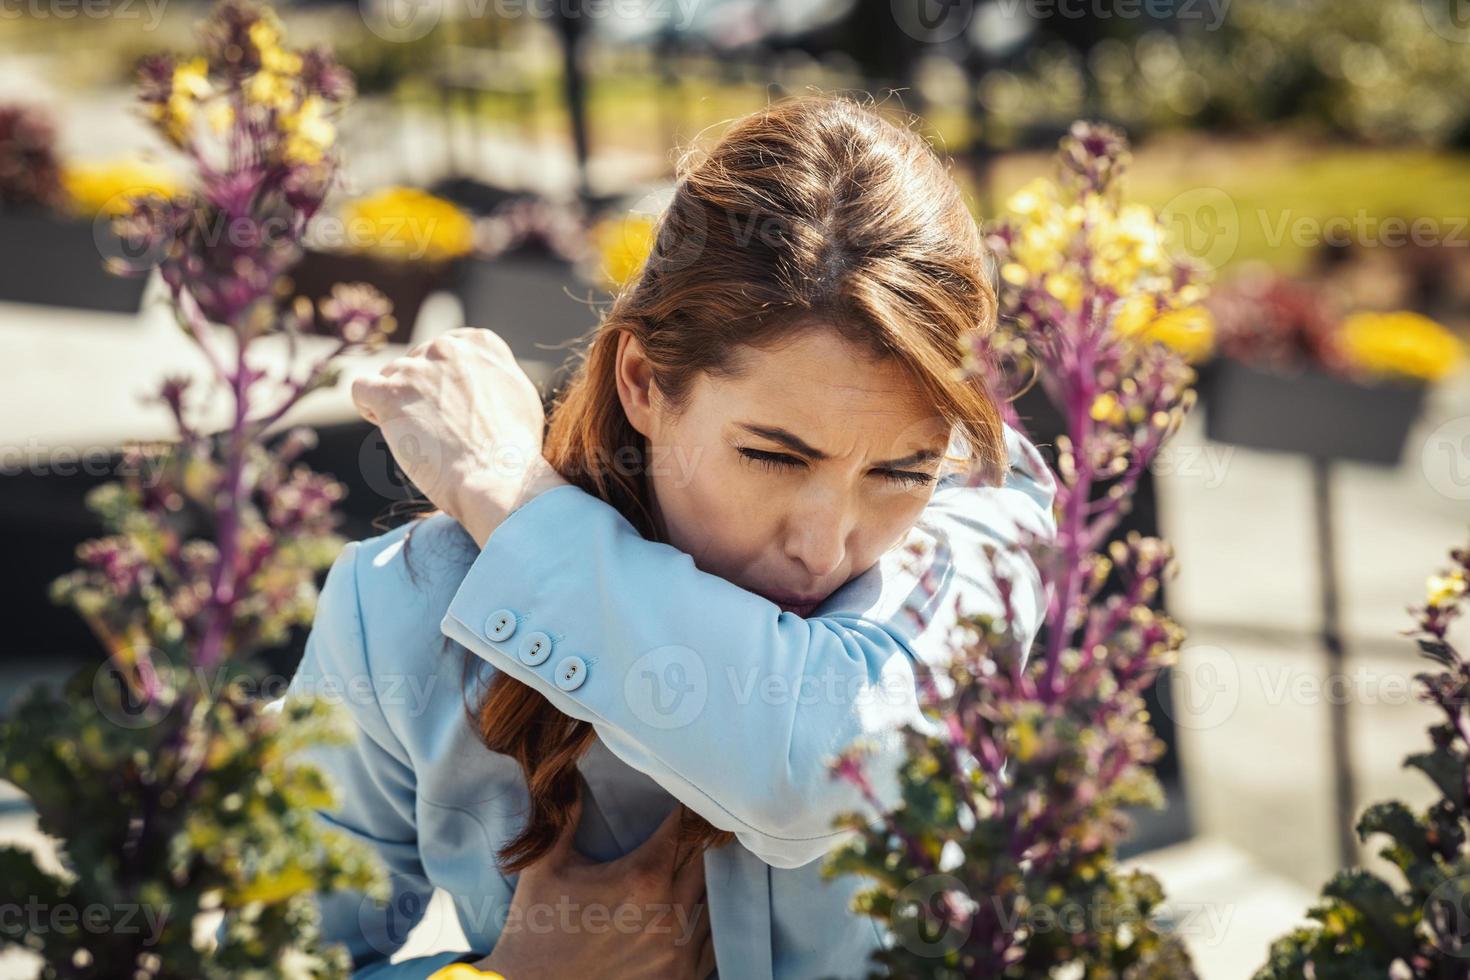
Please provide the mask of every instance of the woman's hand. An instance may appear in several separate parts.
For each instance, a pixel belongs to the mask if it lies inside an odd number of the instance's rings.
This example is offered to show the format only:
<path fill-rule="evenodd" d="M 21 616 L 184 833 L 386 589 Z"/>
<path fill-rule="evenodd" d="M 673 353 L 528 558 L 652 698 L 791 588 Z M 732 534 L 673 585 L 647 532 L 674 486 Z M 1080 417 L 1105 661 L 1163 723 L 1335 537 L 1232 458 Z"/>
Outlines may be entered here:
<path fill-rule="evenodd" d="M 541 456 L 545 417 L 541 397 L 500 336 L 487 329 L 467 328 L 451 331 L 420 345 L 385 365 L 377 376 L 355 379 L 350 393 L 362 417 L 380 427 L 389 448 L 402 471 L 434 505 L 456 519 L 481 546 L 511 511 L 545 490 L 566 483 Z"/>
<path fill-rule="evenodd" d="M 566 830 L 543 859 L 520 873 L 505 926 L 491 955 L 475 965 L 480 969 L 496 971 L 511 980 L 570 977 L 667 978 L 671 980 L 704 980 L 715 968 L 711 929 L 705 901 L 703 854 L 685 855 L 683 867 L 676 867 L 678 825 L 683 806 L 677 805 L 652 836 L 635 850 L 609 863 L 594 863 L 578 854 L 571 843 L 580 814 L 580 800 Z"/>

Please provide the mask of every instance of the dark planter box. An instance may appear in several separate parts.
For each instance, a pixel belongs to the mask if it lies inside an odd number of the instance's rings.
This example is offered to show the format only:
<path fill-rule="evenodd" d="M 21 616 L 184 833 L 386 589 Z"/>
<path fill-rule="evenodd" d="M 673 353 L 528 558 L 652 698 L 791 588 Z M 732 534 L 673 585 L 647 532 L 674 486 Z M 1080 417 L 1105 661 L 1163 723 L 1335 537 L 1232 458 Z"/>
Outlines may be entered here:
<path fill-rule="evenodd" d="M 501 206 L 517 201 L 536 199 L 539 195 L 533 191 L 493 184 L 469 176 L 455 176 L 440 180 L 431 185 L 430 193 L 447 200 L 476 216 L 488 215 Z M 595 194 L 581 199 L 582 204 L 592 213 L 618 207 L 627 197 L 627 192 L 608 194 Z"/>
<path fill-rule="evenodd" d="M 559 363 L 569 358 L 577 342 L 597 324 L 597 313 L 586 301 L 592 289 L 576 273 L 572 263 L 542 249 L 520 249 L 489 259 L 466 259 L 456 267 L 454 289 L 462 304 L 467 326 L 489 328 L 502 337 L 518 358 Z"/>
<path fill-rule="evenodd" d="M 330 295 L 332 287 L 339 283 L 366 282 L 381 291 L 392 304 L 396 327 L 387 340 L 391 343 L 406 343 L 412 335 L 420 308 L 428 295 L 436 290 L 449 288 L 453 278 L 451 263 L 398 261 L 362 254 L 328 252 L 307 249 L 299 263 L 288 273 L 294 287 L 283 301 L 283 307 L 289 307 L 296 297 L 303 296 L 313 302 L 314 314 L 312 332 L 327 332 L 315 309 L 317 301 Z"/>
<path fill-rule="evenodd" d="M 1297 453 L 1311 457 L 1392 465 L 1398 463 L 1409 429 L 1419 415 L 1426 392 L 1422 384 L 1384 381 L 1369 384 L 1353 382 L 1313 368 L 1287 375 L 1222 358 L 1213 362 L 1200 374 L 1201 401 L 1205 408 L 1206 434 L 1210 439 L 1256 449 Z"/>
<path fill-rule="evenodd" d="M 148 276 L 115 276 L 102 268 L 105 255 L 125 257 L 125 250 L 105 221 L 96 222 L 43 212 L 24 211 L 0 213 L 0 301 L 37 304 L 131 314 L 139 312 Z"/>
<path fill-rule="evenodd" d="M 442 179 L 430 186 L 429 192 L 454 204 L 473 215 L 479 216 L 488 214 L 500 206 L 513 201 L 531 197 L 530 192 L 491 184 L 464 175 Z"/>

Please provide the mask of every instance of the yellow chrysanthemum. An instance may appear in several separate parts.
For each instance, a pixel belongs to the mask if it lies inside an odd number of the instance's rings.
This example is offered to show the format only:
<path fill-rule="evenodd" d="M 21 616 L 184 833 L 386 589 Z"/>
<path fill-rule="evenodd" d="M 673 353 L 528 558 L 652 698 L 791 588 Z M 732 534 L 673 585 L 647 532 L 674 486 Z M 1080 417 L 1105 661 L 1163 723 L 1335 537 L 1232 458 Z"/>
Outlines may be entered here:
<path fill-rule="evenodd" d="M 1463 344 L 1443 326 L 1411 310 L 1387 313 L 1363 312 L 1349 316 L 1342 325 L 1339 337 L 1344 354 L 1353 365 L 1372 373 L 1403 376 L 1428 381 L 1437 381 L 1457 369 L 1464 357 Z"/>
<path fill-rule="evenodd" d="M 600 222 L 592 229 L 592 237 L 600 259 L 599 273 L 607 284 L 618 286 L 628 281 L 642 269 L 654 245 L 657 223 L 653 217 L 645 215 L 630 215 Z"/>
<path fill-rule="evenodd" d="M 466 214 L 450 202 L 418 189 L 405 187 L 391 187 L 349 203 L 343 210 L 349 234 L 360 250 L 395 259 L 439 261 L 465 255 L 474 249 L 474 224 Z"/>
<path fill-rule="evenodd" d="M 63 170 L 62 179 L 73 212 L 81 215 L 94 216 L 100 214 L 117 215 L 130 212 L 133 199 L 153 194 L 166 198 L 176 196 L 182 188 L 172 172 L 162 167 L 137 160 L 126 160 L 100 164 L 83 164 L 69 165 Z"/>

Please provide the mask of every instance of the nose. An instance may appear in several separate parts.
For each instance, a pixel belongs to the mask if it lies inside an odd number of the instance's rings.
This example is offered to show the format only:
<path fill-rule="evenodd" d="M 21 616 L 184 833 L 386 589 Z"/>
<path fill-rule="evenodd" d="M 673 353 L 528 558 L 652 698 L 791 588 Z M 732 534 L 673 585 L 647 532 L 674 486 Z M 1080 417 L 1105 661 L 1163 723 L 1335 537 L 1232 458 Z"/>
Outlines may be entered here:
<path fill-rule="evenodd" d="M 787 556 L 801 565 L 805 574 L 815 581 L 829 580 L 842 568 L 852 529 L 852 519 L 844 502 L 829 494 L 807 493 L 789 514 L 785 539 Z"/>

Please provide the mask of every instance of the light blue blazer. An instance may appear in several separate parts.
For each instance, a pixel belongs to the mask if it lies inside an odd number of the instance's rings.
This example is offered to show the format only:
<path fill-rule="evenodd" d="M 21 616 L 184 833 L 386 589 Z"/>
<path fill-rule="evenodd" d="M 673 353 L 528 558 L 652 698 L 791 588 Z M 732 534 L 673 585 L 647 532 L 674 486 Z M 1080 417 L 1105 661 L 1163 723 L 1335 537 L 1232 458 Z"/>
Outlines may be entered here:
<path fill-rule="evenodd" d="M 579 764 L 588 792 L 575 841 L 587 857 L 606 861 L 636 848 L 680 800 L 738 841 L 704 854 L 718 977 L 729 980 L 864 976 L 870 952 L 888 940 L 875 922 L 848 909 L 865 878 L 822 879 L 819 860 L 846 836 L 832 829 L 835 814 L 863 806 L 855 790 L 828 772 L 832 757 L 861 737 L 872 747 L 871 771 L 879 797 L 894 801 L 902 724 L 926 725 L 915 700 L 915 661 L 939 662 L 957 613 L 999 612 L 1000 601 L 985 544 L 1002 547 L 995 561 L 1016 582 L 1011 604 L 1029 643 L 1044 613 L 1044 593 L 1030 559 L 1006 550 L 1021 530 L 1053 535 L 1053 479 L 1030 442 L 1008 429 L 1011 470 L 1003 487 L 964 487 L 957 476 L 944 478 L 906 541 L 926 548 L 917 562 L 902 545 L 839 589 L 806 619 L 696 567 L 690 555 L 646 539 L 610 506 L 574 486 L 557 487 L 512 512 L 479 552 L 459 526 L 442 514 L 347 547 L 329 572 L 302 663 L 287 692 L 313 692 L 344 705 L 358 731 L 354 743 L 309 750 L 337 786 L 340 808 L 319 817 L 376 847 L 393 875 L 394 899 L 385 909 L 355 893 L 320 897 L 325 938 L 348 945 L 359 977 L 422 978 L 447 963 L 486 955 L 504 926 L 516 879 L 496 869 L 495 854 L 525 822 L 528 792 L 517 764 L 481 744 L 465 707 L 496 671 L 504 671 L 542 692 L 561 712 L 592 723 L 600 739 Z M 437 886 L 449 893 L 472 950 L 391 961 Z"/>

